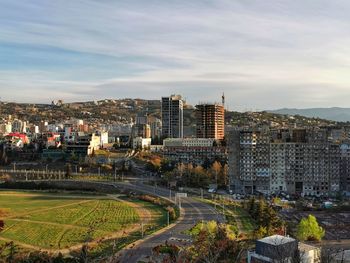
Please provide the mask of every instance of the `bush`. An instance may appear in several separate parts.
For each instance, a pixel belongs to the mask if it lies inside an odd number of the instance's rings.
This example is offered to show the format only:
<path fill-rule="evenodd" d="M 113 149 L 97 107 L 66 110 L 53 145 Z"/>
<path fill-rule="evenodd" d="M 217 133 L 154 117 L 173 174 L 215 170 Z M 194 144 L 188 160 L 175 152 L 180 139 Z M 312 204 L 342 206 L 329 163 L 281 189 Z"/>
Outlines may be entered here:
<path fill-rule="evenodd" d="M 172 205 L 171 207 L 171 203 L 158 197 L 156 197 L 148 195 L 141 195 L 137 198 L 139 199 L 148 202 L 150 202 L 156 205 L 161 206 L 168 212 L 169 212 L 170 218 L 170 220 L 176 220 L 177 216 L 177 214 L 175 209 Z"/>
<path fill-rule="evenodd" d="M 325 230 L 321 227 L 318 224 L 316 217 L 312 215 L 310 215 L 306 218 L 302 218 L 297 228 L 297 236 L 300 240 L 305 241 L 305 240 L 312 241 L 319 241 L 323 238 L 325 234 Z"/>
<path fill-rule="evenodd" d="M 176 212 L 174 208 L 174 207 L 169 206 L 165 209 L 169 212 L 170 220 L 175 220 L 177 216 L 176 217 Z"/>

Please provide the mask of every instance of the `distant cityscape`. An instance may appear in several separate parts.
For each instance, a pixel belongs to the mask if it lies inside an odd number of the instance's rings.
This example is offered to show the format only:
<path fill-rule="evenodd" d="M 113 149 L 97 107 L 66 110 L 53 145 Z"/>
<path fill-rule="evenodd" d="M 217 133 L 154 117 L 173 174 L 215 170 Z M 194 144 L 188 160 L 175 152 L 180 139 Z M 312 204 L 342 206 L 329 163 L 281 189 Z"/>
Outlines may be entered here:
<path fill-rule="evenodd" d="M 245 125 L 233 119 L 231 111 L 225 114 L 225 98 L 223 94 L 221 103 L 203 103 L 195 106 L 187 105 L 180 95 L 172 95 L 159 100 L 149 101 L 128 99 L 66 104 L 61 100 L 53 101 L 51 105 L 37 105 L 9 103 L 1 103 L 1 115 L 0 134 L 2 142 L 2 165 L 28 158 L 28 149 L 38 158 L 55 160 L 73 155 L 82 159 L 100 149 L 109 149 L 122 147 L 145 150 L 162 154 L 164 158 L 176 163 L 200 165 L 208 161 L 212 164 L 215 160 L 229 164 L 229 178 L 226 187 L 236 193 L 244 194 L 257 192 L 269 194 L 281 191 L 291 194 L 322 196 L 331 196 L 337 193 L 350 194 L 350 125 L 331 121 L 265 113 L 249 113 L 237 115 Z"/>
<path fill-rule="evenodd" d="M 250 236 L 241 240 L 255 240 L 255 250 L 247 249 L 244 262 L 285 262 L 272 260 L 277 258 L 294 259 L 296 254 L 302 254 L 302 262 L 320 263 L 322 257 L 320 248 L 312 244 L 299 242 L 315 238 L 320 241 L 324 235 L 327 243 L 337 238 L 344 240 L 346 248 L 350 232 L 346 203 L 340 203 L 350 198 L 350 123 L 267 112 L 230 112 L 225 109 L 225 95 L 222 93 L 221 102 L 203 102 L 194 106 L 187 104 L 181 95 L 169 95 L 156 100 L 128 99 L 70 103 L 65 103 L 60 99 L 49 104 L 28 104 L 0 102 L 0 174 L 5 186 L 30 187 L 16 183 L 36 183 L 36 187 L 49 187 L 69 189 L 102 189 L 107 186 L 97 184 L 101 181 L 113 182 L 114 187 L 126 187 L 165 198 L 163 193 L 157 194 L 156 186 L 162 191 L 169 191 L 170 201 L 173 191 L 181 191 L 175 193 L 175 205 L 182 206 L 176 198 L 185 197 L 190 193 L 212 202 L 222 213 L 209 213 L 204 217 L 210 225 L 227 220 L 224 204 L 233 206 L 229 213 L 237 213 L 237 208 L 241 209 L 255 227 L 244 231 L 242 227 L 236 232 Z M 312 211 L 307 220 L 319 220 L 323 227 L 316 236 L 303 238 L 300 230 L 304 209 Z M 338 211 L 330 218 L 325 219 L 325 214 L 317 214 L 314 209 L 335 209 L 339 205 L 345 209 Z M 333 258 L 342 258 L 347 252 L 342 247 L 330 251 L 325 249 Z M 125 178 L 142 182 L 143 186 L 139 190 L 137 184 L 124 185 Z M 124 254 L 121 262 L 126 262 L 125 256 L 133 258 L 132 252 L 122 250 Z M 167 207 L 169 224 L 171 210 L 175 221 L 175 208 Z M 60 182 L 64 185 L 47 186 L 46 181 Z M 195 199 L 188 199 L 192 207 L 200 207 Z M 84 186 L 89 181 L 95 182 L 97 186 Z M 167 235 L 159 235 L 166 240 L 164 247 L 168 246 Z M 140 196 L 148 201 L 155 197 Z M 299 239 L 287 237 L 287 232 Z M 135 258 L 140 258 L 144 254 L 138 253 Z M 74 180 L 80 185 L 74 187 Z M 44 181 L 43 186 L 37 181 Z M 262 221 L 265 216 L 270 219 Z M 220 220 L 219 214 L 225 218 Z"/>

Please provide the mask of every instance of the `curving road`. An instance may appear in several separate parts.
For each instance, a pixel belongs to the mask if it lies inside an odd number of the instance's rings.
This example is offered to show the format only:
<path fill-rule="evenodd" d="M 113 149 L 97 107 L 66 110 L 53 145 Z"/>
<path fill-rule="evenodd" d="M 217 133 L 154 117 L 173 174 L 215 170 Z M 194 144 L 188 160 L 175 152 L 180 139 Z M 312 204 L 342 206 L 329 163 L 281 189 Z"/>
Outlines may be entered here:
<path fill-rule="evenodd" d="M 182 215 L 175 225 L 170 228 L 166 229 L 160 233 L 137 243 L 132 249 L 126 248 L 120 252 L 120 262 L 136 262 L 141 258 L 152 255 L 152 248 L 158 245 L 163 244 L 168 240 L 170 242 L 173 240 L 189 240 L 190 237 L 183 232 L 193 227 L 196 223 L 201 221 L 216 220 L 220 222 L 224 222 L 223 217 L 216 212 L 212 207 L 193 198 L 188 197 L 186 198 L 181 198 Z M 118 187 L 122 187 L 146 193 L 160 196 L 169 200 L 170 195 L 170 191 L 167 189 L 146 185 L 138 183 L 114 183 Z M 172 199 L 175 197 L 172 194 Z"/>

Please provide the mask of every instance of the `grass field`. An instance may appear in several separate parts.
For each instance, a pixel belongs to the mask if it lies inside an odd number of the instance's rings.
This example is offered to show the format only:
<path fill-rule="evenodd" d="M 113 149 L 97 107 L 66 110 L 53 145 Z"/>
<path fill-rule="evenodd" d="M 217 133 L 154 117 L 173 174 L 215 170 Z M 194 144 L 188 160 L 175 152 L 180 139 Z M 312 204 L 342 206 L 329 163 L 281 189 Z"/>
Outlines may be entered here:
<path fill-rule="evenodd" d="M 7 241 L 11 240 L 23 247 L 38 249 L 49 249 L 53 250 L 58 249 L 71 248 L 86 241 L 90 241 L 113 236 L 120 238 L 130 232 L 137 231 L 141 220 L 146 221 L 150 225 L 157 224 L 161 217 L 163 216 L 159 209 L 150 205 L 144 209 L 140 209 L 140 207 L 145 208 L 141 203 L 131 203 L 120 200 L 113 200 L 109 197 L 105 196 L 83 195 L 60 193 L 18 192 L 0 191 L 0 209 L 2 213 L 0 217 L 4 219 L 5 223 L 5 228 L 0 234 L 0 241 Z"/>
<path fill-rule="evenodd" d="M 205 199 L 201 201 L 203 201 L 211 205 L 216 207 L 217 211 L 222 214 L 224 210 L 225 211 L 225 215 L 227 222 L 228 223 L 236 227 L 238 231 L 240 234 L 249 235 L 253 232 L 256 227 L 256 225 L 254 221 L 250 215 L 242 208 L 241 203 L 228 200 L 220 199 L 216 200 L 206 199 Z M 225 204 L 225 209 L 221 208 L 223 203 Z M 200 200 L 202 199 L 197 199 Z"/>

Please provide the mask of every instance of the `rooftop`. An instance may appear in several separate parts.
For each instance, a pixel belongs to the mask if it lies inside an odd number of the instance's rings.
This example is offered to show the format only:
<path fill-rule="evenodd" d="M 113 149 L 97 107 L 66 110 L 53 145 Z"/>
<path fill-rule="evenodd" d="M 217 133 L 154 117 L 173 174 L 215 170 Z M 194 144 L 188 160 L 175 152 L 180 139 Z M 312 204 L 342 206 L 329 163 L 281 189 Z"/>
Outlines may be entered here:
<path fill-rule="evenodd" d="M 279 245 L 295 241 L 295 239 L 289 237 L 278 235 L 271 235 L 273 236 L 266 237 L 257 241 L 273 245 Z"/>

